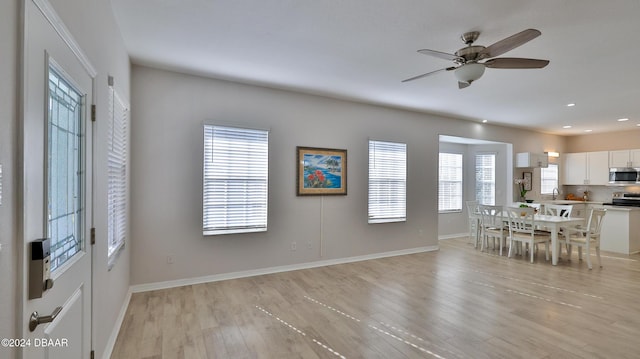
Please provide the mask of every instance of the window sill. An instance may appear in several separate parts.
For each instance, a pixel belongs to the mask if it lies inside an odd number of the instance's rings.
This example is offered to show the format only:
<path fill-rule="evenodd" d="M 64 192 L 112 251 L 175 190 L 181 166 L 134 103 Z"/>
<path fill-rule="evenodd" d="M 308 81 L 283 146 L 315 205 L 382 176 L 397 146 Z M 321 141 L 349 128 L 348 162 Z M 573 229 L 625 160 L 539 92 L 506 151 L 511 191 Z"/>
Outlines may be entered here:
<path fill-rule="evenodd" d="M 203 232 L 203 236 L 211 236 L 229 234 L 253 233 L 256 232 L 266 232 L 268 228 L 243 228 L 241 229 L 217 230 L 204 230 Z"/>
<path fill-rule="evenodd" d="M 389 218 L 385 219 L 369 219 L 368 222 L 370 224 L 389 223 L 402 222 L 406 222 L 406 218 Z"/>
<path fill-rule="evenodd" d="M 449 211 L 440 211 L 437 213 L 442 214 L 457 214 L 462 213 L 462 210 L 451 210 Z"/>

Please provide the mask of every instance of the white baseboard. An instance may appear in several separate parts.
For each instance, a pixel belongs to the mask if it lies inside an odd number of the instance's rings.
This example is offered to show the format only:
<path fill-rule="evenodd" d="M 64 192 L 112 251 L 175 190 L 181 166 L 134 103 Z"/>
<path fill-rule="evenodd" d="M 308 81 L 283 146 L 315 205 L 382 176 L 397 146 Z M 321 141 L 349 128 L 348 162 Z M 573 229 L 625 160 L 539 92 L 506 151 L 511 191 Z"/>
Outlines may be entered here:
<path fill-rule="evenodd" d="M 110 359 L 119 333 L 127 310 L 129 305 L 132 294 L 131 287 L 126 296 L 111 333 L 105 347 L 102 358 L 105 359 Z"/>
<path fill-rule="evenodd" d="M 469 235 L 468 231 L 463 233 L 453 234 L 444 235 L 440 235 L 438 236 L 438 240 L 454 239 L 455 238 L 468 237 Z"/>
<path fill-rule="evenodd" d="M 316 261 L 298 264 L 273 267 L 244 271 L 235 272 L 212 275 L 192 278 L 135 285 L 130 287 L 130 293 L 135 293 L 183 286 L 211 282 L 234 279 L 297 270 L 348 263 L 373 259 L 403 255 L 432 251 L 436 251 L 440 248 L 436 245 L 380 253 L 351 257 L 337 259 Z"/>

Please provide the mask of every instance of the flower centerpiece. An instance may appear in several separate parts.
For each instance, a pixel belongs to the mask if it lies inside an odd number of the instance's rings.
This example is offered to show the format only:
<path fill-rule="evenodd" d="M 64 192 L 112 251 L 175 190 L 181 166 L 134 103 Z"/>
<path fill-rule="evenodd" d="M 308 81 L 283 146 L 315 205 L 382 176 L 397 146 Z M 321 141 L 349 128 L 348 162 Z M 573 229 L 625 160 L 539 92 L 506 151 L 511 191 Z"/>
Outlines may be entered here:
<path fill-rule="evenodd" d="M 515 179 L 515 184 L 519 185 L 520 196 L 520 200 L 524 202 L 526 199 L 526 194 L 528 191 L 529 190 L 525 189 L 525 184 L 529 183 L 528 182 L 526 179 L 522 178 L 517 178 L 519 179 Z"/>

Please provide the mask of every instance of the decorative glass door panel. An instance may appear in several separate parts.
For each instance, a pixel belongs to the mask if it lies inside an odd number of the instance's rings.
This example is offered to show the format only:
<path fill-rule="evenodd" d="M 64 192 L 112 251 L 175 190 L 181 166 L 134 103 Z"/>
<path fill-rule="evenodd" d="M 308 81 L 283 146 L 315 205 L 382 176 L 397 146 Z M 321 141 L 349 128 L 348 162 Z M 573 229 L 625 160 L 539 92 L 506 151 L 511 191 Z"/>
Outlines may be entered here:
<path fill-rule="evenodd" d="M 83 167 L 84 150 L 83 115 L 84 97 L 51 65 L 49 71 L 47 134 L 47 235 L 51 240 L 51 267 L 52 273 L 84 248 L 83 234 L 84 212 L 83 208 L 84 172 Z"/>

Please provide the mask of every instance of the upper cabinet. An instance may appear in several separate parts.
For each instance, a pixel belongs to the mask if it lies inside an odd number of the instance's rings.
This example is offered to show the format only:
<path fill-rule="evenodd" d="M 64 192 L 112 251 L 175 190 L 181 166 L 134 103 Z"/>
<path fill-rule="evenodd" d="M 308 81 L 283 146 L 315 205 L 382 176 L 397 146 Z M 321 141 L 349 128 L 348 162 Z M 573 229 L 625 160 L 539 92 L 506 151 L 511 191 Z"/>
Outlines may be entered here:
<path fill-rule="evenodd" d="M 523 153 L 516 153 L 516 168 L 544 168 L 548 167 L 548 155 L 543 153 L 541 154 L 527 152 Z"/>
<path fill-rule="evenodd" d="M 640 149 L 635 150 L 627 150 L 609 151 L 609 167 L 640 167 Z"/>
<path fill-rule="evenodd" d="M 587 160 L 586 153 L 564 153 L 562 159 L 562 183 L 565 185 L 583 185 L 587 175 Z"/>
<path fill-rule="evenodd" d="M 607 185 L 609 180 L 608 176 L 609 164 L 609 151 L 601 151 L 597 152 L 567 153 L 563 155 L 562 181 L 564 185 Z"/>

